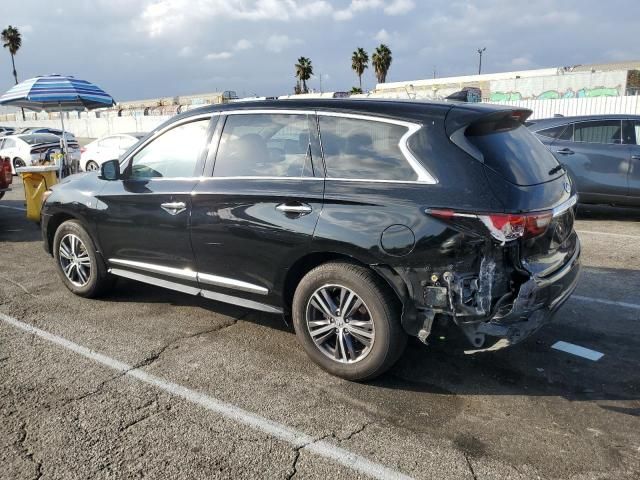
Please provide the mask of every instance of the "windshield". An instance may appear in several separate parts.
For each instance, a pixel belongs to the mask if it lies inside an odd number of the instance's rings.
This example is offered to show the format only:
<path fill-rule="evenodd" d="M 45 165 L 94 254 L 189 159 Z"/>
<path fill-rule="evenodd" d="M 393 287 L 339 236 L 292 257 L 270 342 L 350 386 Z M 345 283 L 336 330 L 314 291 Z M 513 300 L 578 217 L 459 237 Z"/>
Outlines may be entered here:
<path fill-rule="evenodd" d="M 55 143 L 60 144 L 60 138 L 54 135 L 50 134 L 35 134 L 31 135 L 20 136 L 21 140 L 22 140 L 30 145 L 38 144 L 43 143 Z"/>

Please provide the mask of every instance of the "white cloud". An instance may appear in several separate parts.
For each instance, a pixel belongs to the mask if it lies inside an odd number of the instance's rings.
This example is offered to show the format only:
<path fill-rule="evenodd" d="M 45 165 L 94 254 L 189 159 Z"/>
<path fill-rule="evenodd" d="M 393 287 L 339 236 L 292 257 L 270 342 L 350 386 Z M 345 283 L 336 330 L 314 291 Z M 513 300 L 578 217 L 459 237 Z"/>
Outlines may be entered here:
<path fill-rule="evenodd" d="M 246 39 L 240 39 L 236 44 L 234 48 L 236 51 L 247 50 L 252 48 L 253 46 L 252 42 Z"/>
<path fill-rule="evenodd" d="M 391 36 L 384 28 L 377 32 L 377 33 L 374 38 L 378 41 L 382 43 L 387 43 L 391 40 Z"/>
<path fill-rule="evenodd" d="M 178 56 L 183 57 L 189 57 L 193 55 L 193 51 L 192 47 L 188 46 L 185 46 L 181 48 L 178 53 Z"/>
<path fill-rule="evenodd" d="M 384 12 L 388 15 L 403 15 L 407 13 L 415 8 L 415 4 L 413 0 L 394 0 L 384 8 Z"/>
<path fill-rule="evenodd" d="M 208 54 L 203 57 L 207 60 L 222 60 L 231 58 L 233 55 L 232 53 L 227 51 L 222 51 L 224 52 L 213 52 Z"/>
<path fill-rule="evenodd" d="M 33 26 L 29 24 L 25 24 L 27 25 L 22 25 L 17 27 L 21 34 L 28 34 L 33 32 Z"/>
<path fill-rule="evenodd" d="M 512 65 L 521 67 L 524 66 L 528 66 L 532 63 L 530 58 L 527 56 L 521 56 L 512 59 L 511 62 Z"/>
<path fill-rule="evenodd" d="M 384 5 L 382 0 L 352 0 L 348 7 L 346 9 L 338 10 L 334 11 L 333 16 L 335 20 L 340 21 L 346 21 L 352 19 L 356 13 L 361 12 L 368 10 L 380 8 Z"/>
<path fill-rule="evenodd" d="M 276 34 L 269 36 L 266 42 L 265 47 L 268 51 L 275 53 L 279 53 L 288 48 L 294 45 L 303 43 L 301 39 L 291 38 L 284 34 Z"/>

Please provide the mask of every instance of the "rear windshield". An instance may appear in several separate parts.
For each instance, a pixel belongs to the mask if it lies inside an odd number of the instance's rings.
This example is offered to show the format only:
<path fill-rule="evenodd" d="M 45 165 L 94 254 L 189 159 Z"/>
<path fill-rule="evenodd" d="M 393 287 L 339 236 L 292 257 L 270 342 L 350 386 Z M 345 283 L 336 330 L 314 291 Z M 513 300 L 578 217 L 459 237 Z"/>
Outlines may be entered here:
<path fill-rule="evenodd" d="M 465 134 L 470 142 L 483 153 L 485 165 L 495 171 L 508 181 L 518 185 L 532 185 L 542 183 L 556 178 L 564 173 L 555 158 L 539 140 L 523 125 L 515 119 L 508 118 L 495 121 L 473 124 L 467 128 Z"/>
<path fill-rule="evenodd" d="M 20 137 L 22 140 L 31 145 L 42 143 L 60 143 L 60 138 L 54 135 L 50 134 L 34 134 L 32 135 L 27 135 Z"/>

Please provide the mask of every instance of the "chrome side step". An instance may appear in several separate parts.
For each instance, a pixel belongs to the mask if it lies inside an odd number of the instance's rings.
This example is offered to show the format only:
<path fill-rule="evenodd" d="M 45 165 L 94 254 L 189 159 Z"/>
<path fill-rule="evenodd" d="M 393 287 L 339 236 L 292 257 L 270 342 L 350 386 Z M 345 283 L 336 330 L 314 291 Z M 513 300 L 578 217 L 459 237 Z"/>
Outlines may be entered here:
<path fill-rule="evenodd" d="M 267 304 L 207 290 L 178 283 L 118 268 L 111 268 L 107 271 L 114 275 L 165 288 L 196 296 L 201 296 L 205 298 L 210 299 L 251 309 L 272 313 L 281 314 L 283 310 Z"/>

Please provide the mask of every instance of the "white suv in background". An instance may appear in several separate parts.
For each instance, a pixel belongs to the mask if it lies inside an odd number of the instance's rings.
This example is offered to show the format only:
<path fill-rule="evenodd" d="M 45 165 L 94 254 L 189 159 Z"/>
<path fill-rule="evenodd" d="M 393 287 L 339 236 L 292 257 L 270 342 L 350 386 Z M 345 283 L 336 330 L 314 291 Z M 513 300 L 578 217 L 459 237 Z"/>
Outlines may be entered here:
<path fill-rule="evenodd" d="M 115 134 L 102 137 L 86 145 L 81 151 L 80 168 L 85 171 L 90 171 L 99 170 L 101 164 L 109 160 L 117 159 L 133 145 L 146 135 L 146 133 L 128 133 L 126 134 Z"/>

